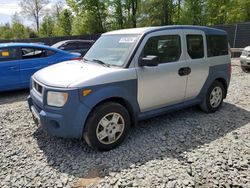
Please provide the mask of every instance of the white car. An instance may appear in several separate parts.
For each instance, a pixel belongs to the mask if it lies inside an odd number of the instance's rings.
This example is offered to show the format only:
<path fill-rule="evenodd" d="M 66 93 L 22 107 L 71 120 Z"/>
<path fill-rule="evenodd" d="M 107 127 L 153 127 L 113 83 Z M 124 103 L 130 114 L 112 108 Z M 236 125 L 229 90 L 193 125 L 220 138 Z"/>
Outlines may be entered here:
<path fill-rule="evenodd" d="M 250 46 L 249 46 L 245 48 L 244 49 L 240 57 L 241 67 L 244 72 L 246 72 L 250 71 Z"/>

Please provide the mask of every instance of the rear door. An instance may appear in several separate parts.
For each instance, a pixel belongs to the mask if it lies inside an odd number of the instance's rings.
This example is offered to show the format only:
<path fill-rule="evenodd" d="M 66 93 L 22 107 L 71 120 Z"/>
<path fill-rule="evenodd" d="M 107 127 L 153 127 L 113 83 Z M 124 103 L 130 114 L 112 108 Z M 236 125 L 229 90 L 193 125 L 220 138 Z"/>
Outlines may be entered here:
<path fill-rule="evenodd" d="M 186 54 L 187 64 L 191 71 L 189 75 L 188 76 L 186 93 L 185 98 L 185 100 L 189 100 L 195 98 L 200 92 L 204 84 L 207 79 L 209 72 L 209 65 L 207 62 L 207 52 L 206 37 L 204 32 L 199 30 L 184 30 L 185 46 L 184 46 Z"/>
<path fill-rule="evenodd" d="M 28 87 L 29 85 L 30 77 L 37 71 L 54 63 L 52 58 L 49 58 L 55 54 L 55 53 L 56 52 L 41 48 L 21 47 L 21 52 L 20 69 L 20 73 L 21 81 L 23 86 Z"/>
<path fill-rule="evenodd" d="M 20 87 L 20 66 L 19 62 L 18 49 L 13 47 L 6 47 L 8 48 L 3 47 L 5 48 L 0 48 L 0 91 L 6 90 L 15 89 Z"/>

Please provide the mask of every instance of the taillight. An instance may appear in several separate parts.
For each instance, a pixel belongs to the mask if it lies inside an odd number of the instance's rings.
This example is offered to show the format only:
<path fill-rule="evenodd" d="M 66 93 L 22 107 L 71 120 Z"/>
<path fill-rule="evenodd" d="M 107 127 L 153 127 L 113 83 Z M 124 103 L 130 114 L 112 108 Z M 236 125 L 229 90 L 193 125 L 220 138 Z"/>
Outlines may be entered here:
<path fill-rule="evenodd" d="M 83 58 L 79 57 L 75 57 L 75 58 L 70 59 L 72 60 L 81 60 Z"/>

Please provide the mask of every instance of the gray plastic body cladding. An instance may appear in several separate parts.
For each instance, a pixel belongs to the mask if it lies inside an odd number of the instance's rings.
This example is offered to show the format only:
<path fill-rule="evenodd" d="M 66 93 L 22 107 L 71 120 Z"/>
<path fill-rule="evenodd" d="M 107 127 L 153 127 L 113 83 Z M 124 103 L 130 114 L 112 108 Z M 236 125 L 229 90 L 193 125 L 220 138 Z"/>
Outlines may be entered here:
<path fill-rule="evenodd" d="M 137 79 L 132 79 L 130 80 L 122 81 L 104 84 L 98 85 L 82 88 L 82 90 L 87 89 L 91 89 L 92 93 L 86 97 L 82 97 L 82 102 L 91 109 L 93 110 L 93 108 L 101 102 L 112 98 L 118 98 L 123 100 L 128 105 L 131 115 L 133 115 L 132 120 L 137 121 L 135 118 L 137 117 L 139 112 L 140 112 L 139 106 L 137 100 Z"/>
<path fill-rule="evenodd" d="M 221 78 L 225 80 L 227 86 L 226 91 L 227 91 L 230 82 L 229 67 L 229 63 L 225 64 L 224 64 L 212 66 L 209 69 L 209 74 L 204 85 L 203 86 L 199 94 L 195 98 L 191 99 L 188 100 L 181 103 L 176 104 L 157 109 L 149 111 L 144 112 L 139 114 L 138 120 L 142 120 L 150 118 L 155 116 L 162 115 L 169 112 L 176 111 L 181 109 L 199 104 L 200 104 L 206 95 L 208 89 L 215 80 Z"/>
<path fill-rule="evenodd" d="M 209 74 L 207 79 L 201 91 L 197 97 L 203 99 L 206 94 L 208 89 L 213 82 L 217 79 L 222 78 L 226 83 L 226 94 L 229 85 L 231 76 L 230 77 L 229 68 L 230 64 L 228 62 L 227 64 L 223 64 L 212 66 L 209 69 Z"/>

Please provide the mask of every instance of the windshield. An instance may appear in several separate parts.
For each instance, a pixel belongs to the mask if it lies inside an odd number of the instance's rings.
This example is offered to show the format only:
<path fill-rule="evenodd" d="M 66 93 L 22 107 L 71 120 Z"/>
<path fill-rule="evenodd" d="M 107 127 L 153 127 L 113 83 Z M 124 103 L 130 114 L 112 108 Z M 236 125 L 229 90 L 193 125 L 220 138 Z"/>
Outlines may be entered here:
<path fill-rule="evenodd" d="M 127 35 L 123 34 L 121 35 L 104 35 L 100 37 L 90 49 L 84 57 L 84 59 L 91 61 L 94 60 L 99 60 L 109 65 L 120 66 L 124 65 L 130 53 L 137 41 L 139 37 L 139 35 Z"/>

